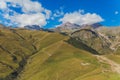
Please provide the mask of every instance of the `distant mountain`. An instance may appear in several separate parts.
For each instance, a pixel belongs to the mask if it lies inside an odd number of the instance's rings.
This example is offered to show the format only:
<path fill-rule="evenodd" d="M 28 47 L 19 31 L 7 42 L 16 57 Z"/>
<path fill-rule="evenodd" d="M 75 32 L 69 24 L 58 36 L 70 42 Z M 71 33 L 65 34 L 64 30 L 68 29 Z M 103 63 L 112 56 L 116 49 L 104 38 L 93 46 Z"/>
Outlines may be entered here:
<path fill-rule="evenodd" d="M 104 26 L 103 25 L 99 23 L 96 23 L 91 25 L 94 29 Z"/>
<path fill-rule="evenodd" d="M 89 29 L 96 29 L 102 27 L 103 27 L 103 25 L 99 23 L 93 23 L 95 24 L 87 25 L 89 24 L 81 25 L 82 30 L 83 29 L 86 29 L 84 28 Z"/>
<path fill-rule="evenodd" d="M 69 22 L 62 24 L 59 26 L 53 29 L 53 31 L 58 32 L 70 32 L 74 30 L 78 29 L 82 26 L 76 25 L 78 24 L 73 24 Z"/>
<path fill-rule="evenodd" d="M 64 29 L 76 29 L 80 27 L 80 25 L 69 23 L 71 22 L 66 22 L 68 23 L 65 23 L 57 27 L 60 27 Z"/>
<path fill-rule="evenodd" d="M 99 23 L 97 23 L 89 25 L 85 24 L 86 25 L 79 25 L 68 22 L 63 24 L 62 24 L 59 26 L 53 29 L 53 31 L 57 32 L 61 32 L 70 33 L 78 30 L 84 28 L 93 28 L 95 29 L 101 27 L 103 26 Z"/>
<path fill-rule="evenodd" d="M 23 27 L 26 29 L 33 30 L 41 30 L 42 28 L 38 25 L 28 25 Z"/>
<path fill-rule="evenodd" d="M 28 25 L 23 27 L 26 29 L 31 30 L 40 30 L 48 32 L 54 32 L 50 29 L 41 28 L 39 25 Z"/>

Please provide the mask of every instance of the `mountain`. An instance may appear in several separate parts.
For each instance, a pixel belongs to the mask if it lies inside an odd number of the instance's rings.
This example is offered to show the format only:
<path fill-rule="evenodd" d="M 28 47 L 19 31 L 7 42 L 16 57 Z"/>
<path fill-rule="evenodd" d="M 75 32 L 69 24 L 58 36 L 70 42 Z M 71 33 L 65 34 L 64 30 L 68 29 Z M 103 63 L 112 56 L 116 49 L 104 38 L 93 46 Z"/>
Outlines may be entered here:
<path fill-rule="evenodd" d="M 71 22 L 66 22 L 68 23 L 65 23 L 57 27 L 61 27 L 61 30 L 67 29 L 65 30 L 69 29 L 67 30 L 72 29 L 76 29 L 80 27 L 79 25 L 70 23 Z"/>
<path fill-rule="evenodd" d="M 99 23 L 95 23 L 91 25 L 91 26 L 95 29 L 102 27 L 103 25 Z"/>
<path fill-rule="evenodd" d="M 41 28 L 39 25 L 27 25 L 26 27 L 25 25 L 23 29 L 34 30 L 39 30 L 49 32 L 54 32 L 50 29 Z"/>
<path fill-rule="evenodd" d="M 38 25 L 28 25 L 23 27 L 26 29 L 33 30 L 41 30 L 42 28 Z"/>
<path fill-rule="evenodd" d="M 106 27 L 90 28 L 84 28 L 86 27 L 83 28 L 72 33 L 71 34 L 71 38 L 73 38 L 85 44 L 95 50 L 100 53 L 112 53 L 110 52 L 114 53 L 118 53 L 117 54 L 119 53 L 120 45 L 120 27 L 108 27 L 110 28 Z"/>
<path fill-rule="evenodd" d="M 53 29 L 53 31 L 58 32 L 64 32 L 62 33 L 67 32 L 68 32 L 68 33 L 74 30 L 79 29 L 80 29 L 80 26 L 76 24 L 73 24 L 69 22 L 62 24 L 59 26 Z"/>
<path fill-rule="evenodd" d="M 95 24 L 87 25 L 89 24 L 81 25 L 82 28 L 89 28 L 96 29 L 102 27 L 103 27 L 103 25 L 99 23 L 93 23 Z"/>
<path fill-rule="evenodd" d="M 111 43 L 109 42 L 107 38 L 99 33 L 93 29 L 81 29 L 77 31 L 76 31 L 71 34 L 71 37 L 78 41 L 79 41 L 85 44 L 90 47 L 96 51 L 100 54 L 107 54 L 111 53 L 112 50 L 110 48 Z"/>
<path fill-rule="evenodd" d="M 112 43 L 111 48 L 115 51 L 119 48 L 120 42 L 120 27 L 108 27 L 110 28 L 106 27 L 102 27 L 97 29 L 96 30 L 106 36 L 107 36 L 107 37 L 111 42 Z"/>
<path fill-rule="evenodd" d="M 120 55 L 118 53 L 120 53 L 120 49 L 117 50 L 117 53 L 112 53 L 112 54 L 107 53 L 106 55 L 99 55 L 98 50 L 101 50 L 101 48 L 105 49 L 105 48 L 108 49 L 109 45 L 110 45 L 105 36 L 100 35 L 98 32 L 90 29 L 83 29 L 72 33 L 71 36 L 66 36 L 59 33 L 53 32 L 52 33 L 47 31 L 39 30 L 33 30 L 14 28 L 11 29 L 7 28 L 0 27 L 0 80 L 118 80 L 120 79 L 119 74 L 120 76 L 119 70 L 120 66 L 119 65 L 120 61 L 119 59 Z M 97 45 L 98 43 L 103 45 L 102 48 L 100 44 L 99 48 Z M 97 55 L 93 54 L 96 53 Z M 92 46 L 90 45 L 93 44 Z"/>
<path fill-rule="evenodd" d="M 69 22 L 62 24 L 59 26 L 53 29 L 53 31 L 57 32 L 66 33 L 71 33 L 78 30 L 82 28 L 93 28 L 95 29 L 98 28 L 103 26 L 99 23 L 97 23 L 89 25 L 85 24 L 86 25 L 81 25 L 73 24 Z"/>

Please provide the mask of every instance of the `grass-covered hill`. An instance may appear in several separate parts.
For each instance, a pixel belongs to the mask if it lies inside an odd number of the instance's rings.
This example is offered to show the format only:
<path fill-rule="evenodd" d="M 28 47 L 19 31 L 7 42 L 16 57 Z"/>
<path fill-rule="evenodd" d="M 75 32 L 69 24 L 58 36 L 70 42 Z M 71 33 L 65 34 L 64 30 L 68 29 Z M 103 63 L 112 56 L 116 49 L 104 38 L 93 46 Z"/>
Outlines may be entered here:
<path fill-rule="evenodd" d="M 0 80 L 119 80 L 120 78 L 120 74 L 111 69 L 111 65 L 103 61 L 101 61 L 92 53 L 93 49 L 82 43 L 74 41 L 70 41 L 70 37 L 63 35 L 59 33 L 55 33 L 40 31 L 32 30 L 18 29 L 14 29 L 0 28 Z M 117 63 L 120 63 L 119 56 L 119 55 L 111 58 L 111 55 L 107 56 L 105 56 Z M 78 45 L 77 47 L 70 43 L 71 42 L 75 44 L 79 44 Z"/>

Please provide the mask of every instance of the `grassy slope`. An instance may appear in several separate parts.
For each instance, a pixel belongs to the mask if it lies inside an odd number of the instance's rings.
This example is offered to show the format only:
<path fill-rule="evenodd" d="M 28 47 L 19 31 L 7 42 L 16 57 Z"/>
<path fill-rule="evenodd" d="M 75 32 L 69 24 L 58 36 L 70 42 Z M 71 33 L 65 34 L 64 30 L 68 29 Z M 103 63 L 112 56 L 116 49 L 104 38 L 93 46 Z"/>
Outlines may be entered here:
<path fill-rule="evenodd" d="M 31 42 L 34 40 L 30 39 L 27 40 L 28 37 L 25 34 L 25 31 L 24 34 L 25 36 L 24 36 L 18 32 L 20 30 L 12 31 L 11 31 L 7 29 L 0 28 L 0 80 L 4 78 L 6 79 L 4 80 L 10 80 L 12 76 L 13 77 L 16 76 L 19 71 L 25 63 L 26 60 L 28 56 L 32 55 L 32 54 L 35 50 L 33 46 L 32 47 Z M 4 77 L 8 76 L 7 77 L 7 78 Z M 14 75 L 9 75 L 12 74 Z M 25 39 L 23 38 L 25 37 Z"/>
<path fill-rule="evenodd" d="M 115 80 L 115 78 L 117 78 L 116 80 L 119 78 L 120 80 L 120 77 L 111 72 L 104 72 L 103 74 L 103 70 L 110 69 L 109 65 L 101 63 L 99 63 L 95 57 L 90 53 L 82 49 L 75 48 L 75 47 L 67 43 L 66 40 L 70 39 L 69 38 L 65 36 L 61 35 L 57 33 L 48 33 L 50 34 L 43 32 L 41 33 L 37 32 L 39 33 L 34 32 L 36 33 L 32 33 L 33 37 L 36 38 L 37 41 L 35 43 L 38 50 L 38 52 L 34 55 L 30 57 L 22 73 L 19 75 L 18 80 L 107 80 L 112 79 L 110 80 Z M 113 76 L 115 77 L 110 77 Z M 39 38 L 40 37 L 42 38 Z"/>
<path fill-rule="evenodd" d="M 0 32 L 0 45 L 2 45 L 6 49 L 11 52 L 9 53 L 0 48 L 0 62 L 5 62 L 5 66 L 1 63 L 0 64 L 0 80 L 16 70 L 20 65 L 19 64 L 22 60 L 27 58 L 28 57 L 30 58 L 28 59 L 24 69 L 19 75 L 17 78 L 19 80 L 118 80 L 120 79 L 119 75 L 116 74 L 111 72 L 104 72 L 102 71 L 110 68 L 109 65 L 101 63 L 89 52 L 88 52 L 83 49 L 79 49 L 65 42 L 70 38 L 57 33 L 51 33 L 40 31 L 19 30 L 14 31 L 10 31 L 5 29 L 6 30 L 0 30 L 3 32 Z M 15 57 L 17 58 L 14 59 L 14 56 Z"/>

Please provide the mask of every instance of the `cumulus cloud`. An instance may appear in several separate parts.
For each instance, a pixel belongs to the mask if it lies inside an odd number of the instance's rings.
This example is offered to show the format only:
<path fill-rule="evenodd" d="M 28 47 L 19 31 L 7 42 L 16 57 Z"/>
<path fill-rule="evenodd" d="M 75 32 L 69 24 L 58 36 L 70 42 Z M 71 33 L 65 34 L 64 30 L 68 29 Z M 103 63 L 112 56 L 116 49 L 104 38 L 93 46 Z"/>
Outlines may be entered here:
<path fill-rule="evenodd" d="M 0 4 L 3 4 L 1 5 L 0 6 L 0 10 L 3 11 L 3 15 L 2 15 L 5 19 L 9 20 L 10 24 L 12 23 L 12 25 L 16 25 L 20 27 L 22 27 L 28 25 L 38 25 L 42 27 L 42 26 L 46 25 L 47 21 L 48 18 L 49 20 L 51 13 L 51 11 L 47 9 L 46 9 L 43 7 L 42 6 L 40 2 L 28 0 L 0 0 Z M 21 10 L 22 13 L 18 12 L 14 11 L 16 10 L 11 9 L 11 7 L 22 9 Z"/>
<path fill-rule="evenodd" d="M 101 19 L 101 16 L 100 16 L 95 13 L 91 14 L 91 13 L 82 14 L 84 13 L 84 10 L 81 11 L 80 9 L 79 11 L 77 11 L 70 13 L 66 13 L 63 18 L 62 17 L 59 21 L 63 23 L 70 22 L 70 23 L 74 23 L 80 25 L 88 24 L 92 24 L 104 21 L 102 17 Z"/>
<path fill-rule="evenodd" d="M 12 22 L 14 22 L 19 25 L 21 26 L 30 25 L 34 25 L 32 24 L 37 25 L 44 26 L 46 23 L 46 19 L 44 15 L 40 13 L 36 13 L 38 14 L 25 14 L 13 16 L 11 16 L 12 19 L 13 17 Z"/>
<path fill-rule="evenodd" d="M 9 2 L 12 3 L 8 5 L 14 7 L 15 7 L 19 6 L 17 7 L 21 7 L 22 11 L 26 13 L 35 12 L 42 12 L 44 9 L 41 4 L 42 3 L 40 3 L 36 1 L 32 2 L 34 1 L 28 0 L 4 0 L 5 2 Z"/>

